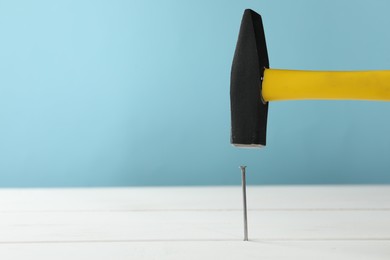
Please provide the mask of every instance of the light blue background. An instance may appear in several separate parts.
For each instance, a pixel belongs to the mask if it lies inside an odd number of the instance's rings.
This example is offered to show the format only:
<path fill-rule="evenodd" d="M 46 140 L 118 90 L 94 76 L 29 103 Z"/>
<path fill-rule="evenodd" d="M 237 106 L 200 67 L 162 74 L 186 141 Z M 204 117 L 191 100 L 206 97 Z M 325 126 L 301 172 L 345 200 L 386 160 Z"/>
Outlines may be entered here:
<path fill-rule="evenodd" d="M 252 8 L 262 14 L 265 28 L 271 67 L 278 68 L 318 70 L 353 70 L 390 69 L 390 1 L 369 0 L 285 1 L 280 0 L 258 1 L 181 1 L 87 0 L 41 1 L 8 1 L 0 0 L 0 187 L 170 185 L 207 185 L 240 184 L 238 165 L 248 164 L 248 183 L 256 184 L 390 183 L 390 103 L 354 101 L 317 101 L 283 102 L 270 104 L 268 131 L 268 147 L 260 150 L 244 150 L 230 146 L 230 118 L 229 87 L 230 69 L 242 13 L 245 8 Z"/>

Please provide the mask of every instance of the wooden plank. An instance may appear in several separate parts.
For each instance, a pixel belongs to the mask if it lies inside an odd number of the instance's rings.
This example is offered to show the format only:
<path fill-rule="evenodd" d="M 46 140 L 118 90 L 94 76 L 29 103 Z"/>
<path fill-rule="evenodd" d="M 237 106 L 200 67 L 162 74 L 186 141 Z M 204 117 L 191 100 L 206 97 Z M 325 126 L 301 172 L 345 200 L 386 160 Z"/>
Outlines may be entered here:
<path fill-rule="evenodd" d="M 263 259 L 272 260 L 289 259 L 293 260 L 297 259 L 302 260 L 324 259 L 349 260 L 388 260 L 390 255 L 390 242 L 386 241 L 336 241 L 314 242 L 307 241 L 301 242 L 233 242 L 229 241 L 221 242 L 216 241 L 212 242 L 187 241 L 181 242 L 148 242 L 126 243 L 121 242 L 115 243 L 96 243 L 32 244 L 0 244 L 0 259 L 14 260 L 31 259 L 50 260 L 54 259 L 59 260 L 83 260 L 87 259 L 100 260 L 124 260 L 133 259 L 142 260 L 146 259 L 193 260 L 197 260 L 201 259 L 208 260 L 220 259 L 229 260 L 254 260 Z"/>
<path fill-rule="evenodd" d="M 0 212 L 19 211 L 82 211 L 113 210 L 125 211 L 154 210 L 203 210 L 207 209 L 214 210 L 240 210 L 242 206 L 241 188 L 237 186 L 231 187 L 161 187 L 139 188 L 102 188 L 80 189 L 0 189 Z M 263 186 L 249 186 L 247 194 L 249 210 L 259 210 L 292 209 L 296 210 L 307 209 L 331 209 L 335 210 L 342 209 L 390 209 L 390 186 L 379 186 Z"/>
<path fill-rule="evenodd" d="M 243 235 L 242 224 L 242 212 L 236 211 L 159 211 L 151 212 L 44 212 L 22 213 L 0 213 L 0 243 L 11 242 L 81 241 L 172 241 L 206 241 L 225 240 L 240 241 Z M 390 211 L 299 211 L 255 211 L 249 213 L 249 237 L 254 240 L 390 240 Z"/>

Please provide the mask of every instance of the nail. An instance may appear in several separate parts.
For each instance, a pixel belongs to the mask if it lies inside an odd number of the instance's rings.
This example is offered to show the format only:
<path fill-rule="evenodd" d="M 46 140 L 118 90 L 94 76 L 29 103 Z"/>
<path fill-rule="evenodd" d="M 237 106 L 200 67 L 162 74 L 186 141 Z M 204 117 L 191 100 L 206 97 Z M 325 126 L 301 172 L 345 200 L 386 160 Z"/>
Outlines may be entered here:
<path fill-rule="evenodd" d="M 242 182 L 243 200 L 243 207 L 244 225 L 244 241 L 248 241 L 248 230 L 247 215 L 247 211 L 246 192 L 246 166 L 240 166 L 242 177 Z"/>

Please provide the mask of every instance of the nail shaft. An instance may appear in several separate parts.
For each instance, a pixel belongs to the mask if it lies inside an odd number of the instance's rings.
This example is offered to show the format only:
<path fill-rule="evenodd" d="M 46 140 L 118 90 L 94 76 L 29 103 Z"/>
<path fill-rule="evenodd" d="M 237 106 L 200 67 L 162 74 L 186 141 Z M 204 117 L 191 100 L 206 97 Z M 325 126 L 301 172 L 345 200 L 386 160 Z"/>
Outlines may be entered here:
<path fill-rule="evenodd" d="M 247 211 L 246 192 L 246 166 L 240 166 L 241 170 L 242 178 L 242 183 L 243 201 L 243 207 L 244 225 L 244 241 L 248 241 L 248 230 L 247 215 Z"/>

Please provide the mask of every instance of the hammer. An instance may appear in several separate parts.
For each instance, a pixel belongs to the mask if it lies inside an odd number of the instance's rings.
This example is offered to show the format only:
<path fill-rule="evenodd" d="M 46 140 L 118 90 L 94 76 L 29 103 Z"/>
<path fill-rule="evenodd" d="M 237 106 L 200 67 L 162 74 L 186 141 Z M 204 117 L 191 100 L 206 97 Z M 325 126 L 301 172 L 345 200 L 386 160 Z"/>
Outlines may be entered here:
<path fill-rule="evenodd" d="M 390 70 L 370 71 L 314 71 L 292 70 L 270 69 L 262 20 L 260 15 L 252 10 L 248 9 L 244 11 L 232 65 L 230 93 L 231 103 L 231 143 L 238 147 L 261 147 L 266 145 L 266 138 L 268 107 L 270 101 L 299 100 L 357 100 L 390 101 Z"/>

